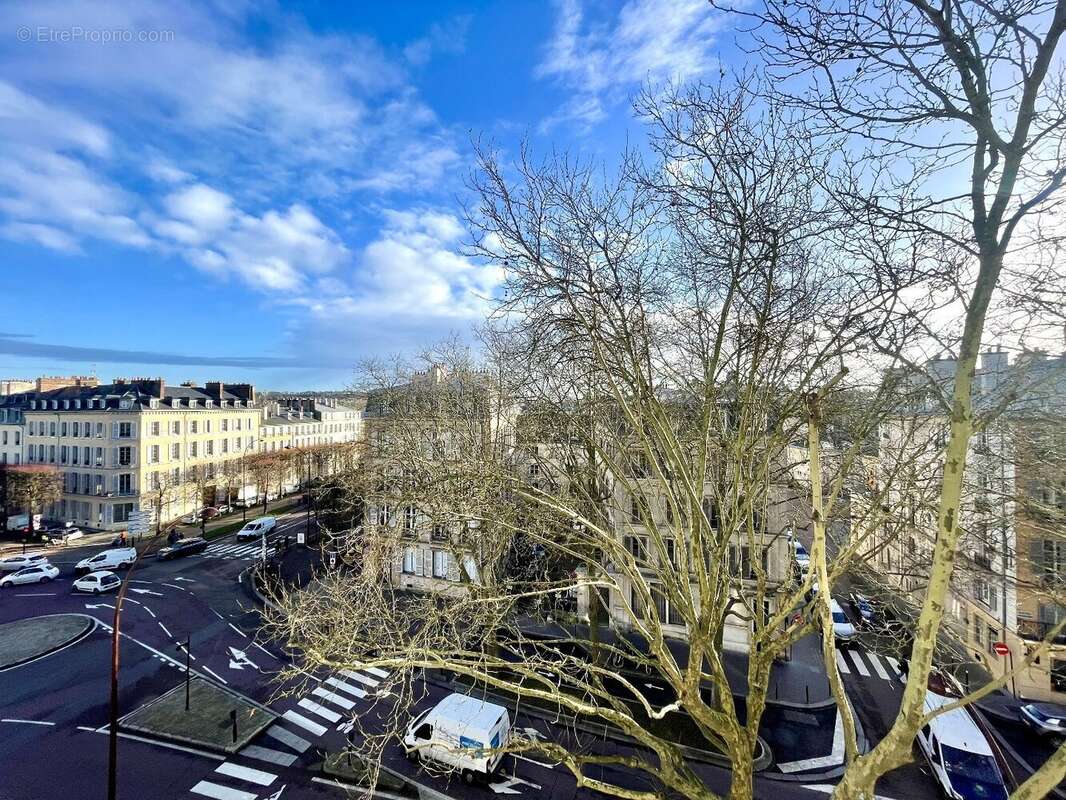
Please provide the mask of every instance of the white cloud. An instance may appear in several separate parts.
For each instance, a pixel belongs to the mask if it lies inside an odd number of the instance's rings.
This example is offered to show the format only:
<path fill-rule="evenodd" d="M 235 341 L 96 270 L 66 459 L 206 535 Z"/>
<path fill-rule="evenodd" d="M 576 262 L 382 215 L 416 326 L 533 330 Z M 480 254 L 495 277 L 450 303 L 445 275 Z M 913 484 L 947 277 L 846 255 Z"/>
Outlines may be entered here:
<path fill-rule="evenodd" d="M 11 222 L 0 226 L 0 236 L 17 241 L 25 241 L 34 242 L 49 249 L 67 253 L 76 254 L 81 252 L 81 248 L 73 237 L 61 230 L 47 225 L 32 223 Z"/>
<path fill-rule="evenodd" d="M 598 121 L 605 115 L 602 104 L 618 102 L 627 91 L 644 81 L 682 80 L 700 75 L 717 63 L 709 48 L 720 22 L 704 0 L 627 0 L 614 19 L 587 21 L 581 0 L 559 0 L 556 30 L 536 71 L 538 77 L 555 79 L 574 92 L 574 96 L 542 125 L 548 128 L 566 119 L 586 127 Z"/>
<path fill-rule="evenodd" d="M 106 156 L 110 149 L 110 138 L 106 130 L 76 114 L 27 94 L 8 82 L 0 81 L 0 134 L 5 142 L 40 147 L 72 148 L 96 156 Z"/>
<path fill-rule="evenodd" d="M 465 50 L 468 31 L 472 18 L 468 15 L 461 15 L 450 20 L 444 24 L 436 23 L 432 25 L 426 35 L 408 44 L 404 49 L 403 53 L 408 62 L 419 66 L 429 61 L 435 53 L 446 53 L 451 54 L 460 53 Z"/>
<path fill-rule="evenodd" d="M 183 183 L 191 180 L 193 176 L 189 173 L 175 166 L 167 160 L 162 158 L 156 158 L 149 162 L 146 168 L 146 174 L 154 180 L 162 183 L 173 184 Z"/>
<path fill-rule="evenodd" d="M 169 211 L 184 219 L 160 219 L 153 225 L 156 232 L 172 241 L 195 267 L 219 276 L 235 276 L 254 288 L 266 291 L 283 292 L 306 289 L 307 275 L 332 271 L 348 257 L 348 250 L 334 231 L 324 224 L 305 206 L 294 204 L 282 211 L 269 210 L 261 215 L 244 213 L 237 210 L 228 196 L 201 184 L 167 197 L 165 203 Z"/>
<path fill-rule="evenodd" d="M 309 308 L 319 318 L 418 318 L 466 322 L 484 316 L 490 299 L 503 279 L 502 270 L 491 265 L 480 264 L 464 256 L 461 250 L 466 231 L 460 220 L 450 213 L 431 209 L 414 210 L 388 210 L 384 212 L 384 225 L 378 236 L 361 250 L 356 261 L 356 271 L 350 284 L 343 285 L 333 278 L 318 283 L 315 293 L 293 301 Z"/>

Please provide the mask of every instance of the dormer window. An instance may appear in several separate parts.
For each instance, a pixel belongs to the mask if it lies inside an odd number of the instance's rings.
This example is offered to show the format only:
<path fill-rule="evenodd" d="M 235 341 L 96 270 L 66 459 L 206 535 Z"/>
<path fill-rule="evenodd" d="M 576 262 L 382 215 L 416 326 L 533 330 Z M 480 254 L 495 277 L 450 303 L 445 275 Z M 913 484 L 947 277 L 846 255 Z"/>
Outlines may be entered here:
<path fill-rule="evenodd" d="M 181 406 L 181 402 L 180 398 L 172 398 L 171 404 L 173 408 L 180 408 Z"/>
<path fill-rule="evenodd" d="M 154 398 L 149 400 L 149 407 L 152 409 L 156 409 L 159 407 L 159 403 L 158 399 Z"/>
<path fill-rule="evenodd" d="M 31 400 L 30 403 L 30 409 L 32 410 L 36 410 L 37 405 L 37 401 L 35 400 Z"/>
<path fill-rule="evenodd" d="M 205 399 L 205 408 L 209 408 L 213 407 L 214 403 L 213 399 L 207 398 L 209 399 Z"/>
<path fill-rule="evenodd" d="M 122 409 L 128 409 L 132 408 L 133 404 L 132 400 L 129 398 L 123 398 L 120 400 L 119 407 Z"/>
<path fill-rule="evenodd" d="M 81 408 L 81 401 L 80 399 L 76 399 L 75 401 L 74 399 L 74 408 L 80 410 Z"/>

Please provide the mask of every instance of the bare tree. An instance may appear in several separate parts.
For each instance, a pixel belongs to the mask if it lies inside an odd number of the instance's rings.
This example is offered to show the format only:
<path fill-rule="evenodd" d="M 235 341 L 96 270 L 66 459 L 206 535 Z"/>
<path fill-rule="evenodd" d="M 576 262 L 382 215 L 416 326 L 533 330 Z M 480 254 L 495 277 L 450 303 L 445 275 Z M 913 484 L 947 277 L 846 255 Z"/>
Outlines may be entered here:
<path fill-rule="evenodd" d="M 1066 1 L 987 2 L 906 0 L 836 3 L 819 0 L 767 0 L 753 9 L 740 7 L 735 12 L 756 22 L 753 47 L 763 54 L 775 79 L 776 95 L 804 111 L 829 136 L 847 135 L 847 158 L 857 186 L 873 187 L 848 198 L 856 213 L 876 220 L 884 229 L 926 236 L 942 265 L 928 276 L 928 292 L 944 292 L 963 325 L 924 331 L 957 356 L 950 382 L 940 386 L 942 408 L 951 425 L 945 446 L 930 577 L 914 633 L 909 679 L 900 713 L 888 735 L 868 754 L 853 761 L 836 792 L 841 797 L 872 797 L 877 777 L 908 760 L 914 735 L 925 722 L 925 691 L 962 533 L 960 511 L 970 438 L 989 424 L 990 413 L 975 406 L 974 374 L 987 326 L 1007 333 L 1020 317 L 1036 332 L 1040 323 L 1061 324 L 1061 309 L 1053 309 L 1041 284 L 1063 285 L 1048 245 L 1062 232 L 1046 225 L 1048 213 L 1059 206 L 1066 165 L 1062 158 L 1064 113 L 1061 64 L 1054 58 L 1066 24 Z M 1057 782 L 1062 770 L 1039 779 Z"/>
<path fill-rule="evenodd" d="M 33 516 L 37 513 L 42 513 L 45 507 L 58 500 L 63 490 L 62 476 L 54 467 L 42 465 L 24 465 L 12 466 L 6 466 L 7 496 L 14 505 L 25 509 L 30 519 L 29 530 L 33 532 Z"/>
<path fill-rule="evenodd" d="M 141 504 L 152 510 L 155 517 L 156 536 L 160 534 L 164 526 L 183 511 L 189 492 L 189 484 L 179 468 L 174 470 L 160 470 L 150 473 L 149 484 L 141 494 Z"/>

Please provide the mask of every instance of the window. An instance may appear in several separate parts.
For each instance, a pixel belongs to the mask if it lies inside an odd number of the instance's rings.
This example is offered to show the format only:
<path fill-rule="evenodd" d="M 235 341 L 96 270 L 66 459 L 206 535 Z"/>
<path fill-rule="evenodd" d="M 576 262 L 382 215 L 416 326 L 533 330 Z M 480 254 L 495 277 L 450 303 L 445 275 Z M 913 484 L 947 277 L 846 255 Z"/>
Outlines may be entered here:
<path fill-rule="evenodd" d="M 416 558 L 415 548 L 405 548 L 402 565 L 402 572 L 406 574 L 415 574 Z"/>
<path fill-rule="evenodd" d="M 132 493 L 133 488 L 132 475 L 128 473 L 118 475 L 118 493 L 121 495 L 127 495 Z"/>
<path fill-rule="evenodd" d="M 721 526 L 720 513 L 717 504 L 712 497 L 704 497 L 701 504 L 704 515 L 710 528 L 717 531 Z"/>
<path fill-rule="evenodd" d="M 209 440 L 204 443 L 205 445 L 205 455 L 210 456 L 214 454 L 214 442 L 211 440 Z"/>
<path fill-rule="evenodd" d="M 448 538 L 447 526 L 441 523 L 437 523 L 433 525 L 431 536 L 432 540 L 437 541 L 446 541 Z"/>
<path fill-rule="evenodd" d="M 388 526 L 391 521 L 391 509 L 387 503 L 382 503 L 377 508 L 377 524 L 383 526 Z"/>
<path fill-rule="evenodd" d="M 103 438 L 104 434 L 104 423 L 98 421 L 95 425 L 95 438 Z"/>
<path fill-rule="evenodd" d="M 195 441 L 189 443 L 189 457 L 194 458 L 198 457 L 198 443 Z"/>
<path fill-rule="evenodd" d="M 995 643 L 999 641 L 999 629 L 990 625 L 987 628 L 987 650 L 989 654 L 995 654 L 993 648 Z"/>
<path fill-rule="evenodd" d="M 975 617 L 974 622 L 974 640 L 976 644 L 981 645 L 983 641 L 983 630 L 984 626 L 982 622 L 979 618 Z"/>
<path fill-rule="evenodd" d="M 160 459 L 160 445 L 153 445 L 149 447 L 148 455 L 148 459 L 149 463 L 159 463 Z"/>
<path fill-rule="evenodd" d="M 198 433 L 198 421 L 189 421 L 189 433 L 194 434 Z"/>
<path fill-rule="evenodd" d="M 221 432 L 228 432 L 229 428 L 229 422 L 228 418 L 223 418 L 221 421 Z"/>
<path fill-rule="evenodd" d="M 436 578 L 447 578 L 448 572 L 450 554 L 446 551 L 442 550 L 433 550 L 433 567 L 432 575 Z"/>
<path fill-rule="evenodd" d="M 412 506 L 406 506 L 404 510 L 404 529 L 408 531 L 414 531 L 417 523 L 417 509 Z"/>
<path fill-rule="evenodd" d="M 175 460 L 180 458 L 180 443 L 173 443 L 170 448 L 170 456 L 171 460 Z"/>
<path fill-rule="evenodd" d="M 134 507 L 134 503 L 121 503 L 113 505 L 113 513 L 112 518 L 114 522 L 128 522 Z"/>
<path fill-rule="evenodd" d="M 118 438 L 131 438 L 133 429 L 132 423 L 126 422 L 120 422 L 118 425 Z"/>
<path fill-rule="evenodd" d="M 60 447 L 60 463 L 65 464 L 68 462 L 68 448 L 65 444 Z"/>
<path fill-rule="evenodd" d="M 171 425 L 170 427 L 172 435 L 179 435 L 181 432 L 181 425 L 180 421 L 171 421 Z"/>
<path fill-rule="evenodd" d="M 76 421 L 72 423 L 72 433 L 73 437 L 80 437 L 80 422 Z"/>
<path fill-rule="evenodd" d="M 648 559 L 648 538 L 643 536 L 625 536 L 624 543 L 626 549 L 633 557 L 637 564 L 646 563 Z"/>
<path fill-rule="evenodd" d="M 102 447 L 96 447 L 94 456 L 95 464 L 97 467 L 103 466 L 104 460 L 104 451 Z"/>
<path fill-rule="evenodd" d="M 160 436 L 160 421 L 154 421 L 150 423 L 150 432 L 152 436 Z"/>
<path fill-rule="evenodd" d="M 121 466 L 128 466 L 132 464 L 132 448 L 127 446 L 118 448 L 118 464 Z"/>
<path fill-rule="evenodd" d="M 660 585 L 654 584 L 649 586 L 659 619 L 662 623 L 674 625 L 685 625 L 684 619 L 676 610 L 670 602 L 668 597 Z"/>
<path fill-rule="evenodd" d="M 80 462 L 80 448 L 76 446 L 71 448 L 71 463 L 74 465 L 78 465 Z"/>
<path fill-rule="evenodd" d="M 228 443 L 228 439 L 220 439 L 220 452 L 224 454 L 229 453 Z"/>
<path fill-rule="evenodd" d="M 57 433 L 57 425 L 54 421 L 49 423 L 49 432 L 50 430 L 49 436 L 55 437 Z"/>
<path fill-rule="evenodd" d="M 60 426 L 61 436 L 65 437 L 68 436 L 68 423 L 65 421 L 63 421 Z"/>

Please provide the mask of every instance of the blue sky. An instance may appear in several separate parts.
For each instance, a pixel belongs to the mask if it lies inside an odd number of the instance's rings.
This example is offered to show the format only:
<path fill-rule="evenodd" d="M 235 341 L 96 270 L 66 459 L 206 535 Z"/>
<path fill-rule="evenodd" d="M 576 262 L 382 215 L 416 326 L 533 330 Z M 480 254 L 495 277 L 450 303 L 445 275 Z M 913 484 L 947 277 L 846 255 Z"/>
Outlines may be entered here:
<path fill-rule="evenodd" d="M 643 82 L 696 77 L 716 67 L 721 25 L 702 0 L 430 2 L 181 3 L 148 1 L 35 3 L 4 3 L 0 55 L 0 246 L 7 300 L 0 328 L 0 377 L 95 370 L 100 377 L 161 374 L 169 380 L 249 379 L 264 388 L 339 388 L 351 381 L 353 365 L 364 356 L 414 350 L 479 321 L 500 279 L 500 269 L 462 256 L 466 233 L 460 212 L 474 135 L 488 137 L 510 153 L 527 137 L 534 148 L 557 147 L 610 158 L 630 139 L 643 136 L 628 103 Z"/>

